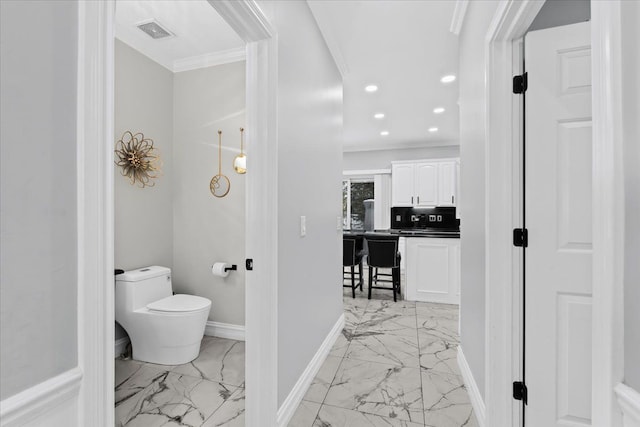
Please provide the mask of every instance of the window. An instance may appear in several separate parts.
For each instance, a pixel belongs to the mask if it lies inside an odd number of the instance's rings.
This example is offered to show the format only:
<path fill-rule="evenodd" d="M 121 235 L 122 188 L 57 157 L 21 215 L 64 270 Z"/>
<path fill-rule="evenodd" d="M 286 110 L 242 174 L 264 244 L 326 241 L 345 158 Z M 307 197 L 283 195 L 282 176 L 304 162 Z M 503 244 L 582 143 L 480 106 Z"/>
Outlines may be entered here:
<path fill-rule="evenodd" d="M 342 189 L 343 191 L 343 228 L 348 229 L 364 229 L 365 217 L 365 207 L 364 200 L 374 199 L 374 185 L 373 178 L 348 178 L 343 181 Z"/>

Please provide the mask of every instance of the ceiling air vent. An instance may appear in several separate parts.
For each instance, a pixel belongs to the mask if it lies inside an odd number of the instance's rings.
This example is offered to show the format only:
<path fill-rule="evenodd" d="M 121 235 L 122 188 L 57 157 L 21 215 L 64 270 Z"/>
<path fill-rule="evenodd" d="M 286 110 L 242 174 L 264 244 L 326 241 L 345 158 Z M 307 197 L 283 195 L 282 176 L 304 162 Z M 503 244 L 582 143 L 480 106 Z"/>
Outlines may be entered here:
<path fill-rule="evenodd" d="M 138 28 L 154 39 L 159 39 L 163 38 L 172 37 L 173 35 L 172 33 L 163 27 L 157 22 L 157 21 L 153 20 L 137 25 Z"/>

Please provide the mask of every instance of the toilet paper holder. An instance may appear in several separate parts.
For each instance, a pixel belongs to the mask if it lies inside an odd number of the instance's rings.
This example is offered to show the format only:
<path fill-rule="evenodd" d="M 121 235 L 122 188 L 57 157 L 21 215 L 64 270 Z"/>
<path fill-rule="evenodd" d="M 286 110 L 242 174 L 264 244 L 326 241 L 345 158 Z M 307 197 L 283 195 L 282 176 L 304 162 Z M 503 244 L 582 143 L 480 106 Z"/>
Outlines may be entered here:
<path fill-rule="evenodd" d="M 237 265 L 235 264 L 233 264 L 229 267 L 225 267 L 224 271 L 226 272 L 231 271 L 236 271 L 237 269 Z"/>

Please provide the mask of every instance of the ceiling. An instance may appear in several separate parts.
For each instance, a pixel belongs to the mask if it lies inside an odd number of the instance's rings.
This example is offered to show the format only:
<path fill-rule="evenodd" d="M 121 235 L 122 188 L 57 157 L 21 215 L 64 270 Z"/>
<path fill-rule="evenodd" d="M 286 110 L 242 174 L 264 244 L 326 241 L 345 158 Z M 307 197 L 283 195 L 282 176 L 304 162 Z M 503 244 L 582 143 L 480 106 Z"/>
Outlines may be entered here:
<path fill-rule="evenodd" d="M 170 70 L 175 72 L 241 60 L 245 57 L 245 43 L 206 0 L 117 0 L 116 5 L 116 37 Z M 168 38 L 155 40 L 137 28 L 137 25 L 154 19 L 176 36 Z"/>
<path fill-rule="evenodd" d="M 443 75 L 458 74 L 458 37 L 449 31 L 456 2 L 448 0 L 395 1 L 339 1 L 309 0 L 309 4 L 327 43 L 343 75 L 344 85 L 344 151 L 452 145 L 458 145 L 458 82 L 443 84 L 440 80 Z M 371 84 L 378 85 L 378 92 L 366 93 L 364 87 Z M 436 114 L 432 111 L 437 107 L 445 107 L 445 113 Z M 384 119 L 374 119 L 374 113 L 385 113 Z M 381 131 L 389 131 L 388 136 L 381 136 Z M 433 127 L 439 128 L 436 132 L 428 132 Z"/>
<path fill-rule="evenodd" d="M 456 2 L 449 0 L 337 1 L 309 0 L 309 5 L 343 76 L 344 88 L 344 151 L 350 151 L 452 145 L 458 145 L 458 82 L 440 83 L 441 76 L 458 73 L 458 39 L 449 31 Z M 206 0 L 117 0 L 116 5 L 116 37 L 170 70 L 176 72 L 241 60 L 245 57 L 245 44 Z M 170 38 L 155 40 L 137 28 L 138 24 L 154 19 L 176 36 Z M 366 93 L 364 87 L 371 84 L 378 85 L 378 92 Z M 437 115 L 432 111 L 437 107 L 445 107 L 445 112 Z M 374 113 L 385 113 L 384 119 L 374 119 Z M 438 127 L 437 132 L 428 132 L 431 127 Z M 387 136 L 380 135 L 381 131 L 389 131 Z"/>

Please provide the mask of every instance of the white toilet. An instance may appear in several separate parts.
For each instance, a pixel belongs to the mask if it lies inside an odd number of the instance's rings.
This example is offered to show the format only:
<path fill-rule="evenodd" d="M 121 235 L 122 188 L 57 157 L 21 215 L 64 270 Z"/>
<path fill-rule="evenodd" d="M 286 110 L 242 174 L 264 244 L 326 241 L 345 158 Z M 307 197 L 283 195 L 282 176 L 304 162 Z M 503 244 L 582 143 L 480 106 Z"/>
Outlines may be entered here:
<path fill-rule="evenodd" d="M 172 295 L 171 271 L 168 267 L 150 266 L 116 275 L 115 306 L 115 319 L 128 333 L 132 344 L 133 358 L 140 361 L 166 365 L 177 365 L 190 362 L 198 356 L 211 304 L 209 299 L 191 295 Z"/>

